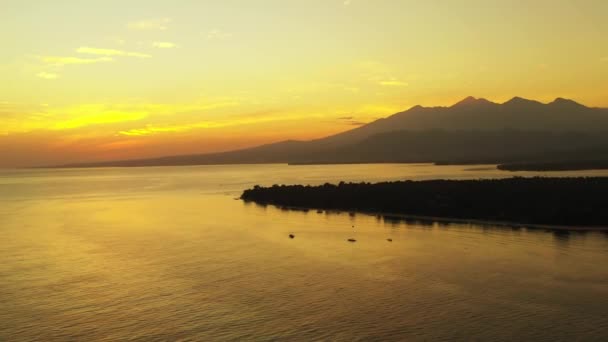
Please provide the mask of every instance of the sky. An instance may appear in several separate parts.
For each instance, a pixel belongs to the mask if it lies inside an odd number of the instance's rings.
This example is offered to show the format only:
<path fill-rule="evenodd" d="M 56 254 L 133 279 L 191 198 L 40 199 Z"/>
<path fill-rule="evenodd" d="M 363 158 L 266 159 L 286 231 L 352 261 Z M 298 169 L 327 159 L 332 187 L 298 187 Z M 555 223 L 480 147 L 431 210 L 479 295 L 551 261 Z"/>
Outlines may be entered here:
<path fill-rule="evenodd" d="M 419 104 L 428 106 L 449 105 L 469 95 L 500 102 L 518 96 L 549 102 L 557 97 L 570 98 L 590 106 L 608 107 L 608 0 L 459 0 L 216 0 L 111 0 L 97 1 L 75 0 L 0 0 L 0 167 L 17 167 L 222 151 L 291 139 L 313 139 L 343 131 Z"/>

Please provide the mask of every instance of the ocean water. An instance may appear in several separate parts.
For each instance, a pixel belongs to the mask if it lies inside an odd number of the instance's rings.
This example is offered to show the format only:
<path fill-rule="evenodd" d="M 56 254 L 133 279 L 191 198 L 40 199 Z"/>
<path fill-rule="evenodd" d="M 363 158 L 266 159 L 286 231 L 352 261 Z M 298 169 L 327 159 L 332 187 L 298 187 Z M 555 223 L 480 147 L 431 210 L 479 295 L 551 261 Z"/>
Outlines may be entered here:
<path fill-rule="evenodd" d="M 608 233 L 559 232 L 479 225 L 410 221 L 362 214 L 291 211 L 245 203 L 236 199 L 243 189 L 256 185 L 411 179 L 529 176 L 537 173 L 505 173 L 488 166 L 372 165 L 304 166 L 270 165 L 34 170 L 0 170 L 0 341 L 229 341 L 394 340 L 591 341 L 608 340 Z M 604 170 L 550 175 L 608 175 Z"/>

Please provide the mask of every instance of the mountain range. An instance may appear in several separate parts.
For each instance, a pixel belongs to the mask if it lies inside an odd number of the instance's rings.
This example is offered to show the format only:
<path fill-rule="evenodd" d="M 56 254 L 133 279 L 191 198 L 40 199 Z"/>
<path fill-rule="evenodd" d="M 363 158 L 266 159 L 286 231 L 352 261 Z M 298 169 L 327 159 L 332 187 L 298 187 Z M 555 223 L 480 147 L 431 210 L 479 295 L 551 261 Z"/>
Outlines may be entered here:
<path fill-rule="evenodd" d="M 61 165 L 61 167 L 149 166 L 266 163 L 360 163 L 385 162 L 484 163 L 501 163 L 574 159 L 608 159 L 608 109 L 588 107 L 571 100 L 559 98 L 547 104 L 518 97 L 501 104 L 481 98 L 468 97 L 450 107 L 429 107 L 417 106 L 345 132 L 319 139 L 307 141 L 296 141 L 290 140 L 246 149 L 217 153 L 171 156 L 156 158 Z"/>

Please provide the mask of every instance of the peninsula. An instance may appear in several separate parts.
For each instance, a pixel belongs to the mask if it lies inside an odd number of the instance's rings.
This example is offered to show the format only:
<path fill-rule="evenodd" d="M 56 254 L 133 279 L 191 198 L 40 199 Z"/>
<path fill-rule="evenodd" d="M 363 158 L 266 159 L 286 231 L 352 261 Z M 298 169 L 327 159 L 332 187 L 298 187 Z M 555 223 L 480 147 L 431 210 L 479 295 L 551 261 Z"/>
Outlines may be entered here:
<path fill-rule="evenodd" d="M 530 178 L 514 177 L 516 178 L 481 180 L 449 180 L 403 181 L 375 183 L 351 183 L 327 184 L 316 186 L 292 185 L 274 185 L 270 187 L 256 186 L 243 192 L 241 199 L 261 204 L 269 204 L 278 206 L 394 214 L 442 218 L 446 219 L 497 222 L 536 226 L 553 226 L 562 228 L 599 230 L 608 229 L 608 202 L 605 195 L 608 191 L 608 177 L 566 178 L 548 178 L 540 177 Z"/>

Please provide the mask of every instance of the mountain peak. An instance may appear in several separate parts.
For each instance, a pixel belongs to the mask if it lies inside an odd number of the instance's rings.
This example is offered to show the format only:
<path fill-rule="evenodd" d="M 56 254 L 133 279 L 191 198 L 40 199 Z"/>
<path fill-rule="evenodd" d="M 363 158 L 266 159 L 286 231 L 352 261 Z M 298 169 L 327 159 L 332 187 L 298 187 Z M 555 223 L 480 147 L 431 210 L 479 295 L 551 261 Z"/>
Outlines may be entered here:
<path fill-rule="evenodd" d="M 478 99 L 472 96 L 469 96 L 465 98 L 459 102 L 457 103 L 475 103 L 477 100 Z"/>
<path fill-rule="evenodd" d="M 523 98 L 521 97 L 516 96 L 502 104 L 507 105 L 519 105 L 532 104 L 536 105 L 541 104 L 540 102 Z"/>
<path fill-rule="evenodd" d="M 457 107 L 470 106 L 474 105 L 487 104 L 493 104 L 493 103 L 483 98 L 476 98 L 472 96 L 469 96 L 464 99 L 458 102 L 452 106 L 452 108 Z"/>
<path fill-rule="evenodd" d="M 567 107 L 586 108 L 585 106 L 577 102 L 570 99 L 567 99 L 559 97 L 554 100 L 554 101 L 550 103 L 550 105 L 557 106 Z"/>

